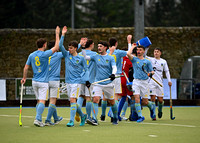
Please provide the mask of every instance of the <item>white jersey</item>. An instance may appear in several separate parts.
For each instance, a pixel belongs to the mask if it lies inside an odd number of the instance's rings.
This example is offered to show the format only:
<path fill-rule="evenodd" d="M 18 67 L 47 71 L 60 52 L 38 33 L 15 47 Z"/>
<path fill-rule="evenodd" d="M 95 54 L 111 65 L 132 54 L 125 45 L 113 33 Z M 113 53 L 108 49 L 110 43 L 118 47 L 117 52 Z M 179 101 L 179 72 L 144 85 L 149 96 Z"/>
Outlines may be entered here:
<path fill-rule="evenodd" d="M 153 76 L 153 78 L 155 78 L 158 82 L 162 84 L 163 82 L 163 71 L 165 71 L 166 76 L 168 80 L 168 82 L 171 82 L 169 70 L 166 60 L 162 59 L 163 58 L 158 59 L 151 57 L 145 56 L 151 61 L 153 69 L 155 73 Z M 151 80 L 151 82 L 155 82 L 153 81 Z"/>

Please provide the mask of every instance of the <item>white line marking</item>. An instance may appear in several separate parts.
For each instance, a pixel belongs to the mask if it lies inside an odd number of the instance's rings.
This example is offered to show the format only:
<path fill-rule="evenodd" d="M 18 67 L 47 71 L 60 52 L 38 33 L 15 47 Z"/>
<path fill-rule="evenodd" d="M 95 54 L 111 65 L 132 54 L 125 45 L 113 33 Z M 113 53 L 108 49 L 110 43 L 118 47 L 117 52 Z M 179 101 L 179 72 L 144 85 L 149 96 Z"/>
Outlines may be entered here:
<path fill-rule="evenodd" d="M 90 130 L 84 130 L 82 131 L 89 132 L 90 132 Z"/>
<path fill-rule="evenodd" d="M 185 127 L 189 127 L 194 128 L 198 126 L 190 125 L 185 125 L 177 124 L 173 124 L 159 123 L 149 123 L 143 122 L 139 124 L 144 124 L 155 125 L 159 125 L 168 126 L 172 126 Z M 134 123 L 138 124 L 139 123 L 133 122 Z M 129 122 L 124 122 L 127 123 L 131 123 Z"/>
<path fill-rule="evenodd" d="M 156 135 L 147 135 L 150 137 L 159 137 Z"/>
<path fill-rule="evenodd" d="M 0 117 L 17 117 L 18 119 L 19 115 L 0 115 Z M 22 116 L 22 118 L 35 118 L 35 116 Z M 63 118 L 63 120 L 71 120 L 68 118 Z M 46 117 L 41 117 L 44 119 L 46 119 Z"/>

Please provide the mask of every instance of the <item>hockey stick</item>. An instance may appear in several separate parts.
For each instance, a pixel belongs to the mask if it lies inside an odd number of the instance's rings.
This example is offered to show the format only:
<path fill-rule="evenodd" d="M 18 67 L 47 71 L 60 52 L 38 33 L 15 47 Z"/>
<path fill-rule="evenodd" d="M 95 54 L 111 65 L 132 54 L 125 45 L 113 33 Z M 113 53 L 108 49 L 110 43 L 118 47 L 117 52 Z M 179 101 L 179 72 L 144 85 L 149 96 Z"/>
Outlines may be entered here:
<path fill-rule="evenodd" d="M 122 71 L 129 85 L 130 82 L 125 72 L 123 71 Z M 127 87 L 129 91 L 133 91 L 132 88 L 133 87 L 128 87 L 127 85 Z"/>
<path fill-rule="evenodd" d="M 152 77 L 149 78 L 153 79 L 160 87 L 163 87 L 157 80 Z M 144 65 L 143 64 L 142 69 L 148 76 L 150 74 L 144 69 Z"/>
<path fill-rule="evenodd" d="M 109 78 L 95 82 L 91 83 L 92 85 L 100 83 L 106 81 L 110 80 L 110 78 Z M 118 75 L 120 76 L 116 76 L 115 78 L 123 77 L 125 75 Z"/>
<path fill-rule="evenodd" d="M 20 103 L 20 108 L 19 121 L 19 126 L 22 126 L 22 105 L 23 91 L 23 84 L 21 84 L 21 90 Z"/>
<path fill-rule="evenodd" d="M 173 116 L 172 103 L 172 99 L 171 90 L 171 85 L 170 88 L 170 116 L 171 120 L 174 120 L 176 118 L 174 117 Z"/>

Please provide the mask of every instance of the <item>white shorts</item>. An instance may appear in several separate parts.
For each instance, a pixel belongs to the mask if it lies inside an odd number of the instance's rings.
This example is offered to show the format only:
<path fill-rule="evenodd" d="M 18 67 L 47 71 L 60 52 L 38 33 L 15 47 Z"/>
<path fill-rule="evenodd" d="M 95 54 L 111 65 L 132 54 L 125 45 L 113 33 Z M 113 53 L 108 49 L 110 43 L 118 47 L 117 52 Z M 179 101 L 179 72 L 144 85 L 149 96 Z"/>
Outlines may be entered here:
<path fill-rule="evenodd" d="M 47 83 L 42 82 L 32 81 L 32 86 L 37 100 L 48 100 L 48 92 L 49 84 Z"/>
<path fill-rule="evenodd" d="M 69 84 L 67 83 L 66 85 L 67 89 L 67 93 L 69 98 L 78 98 L 80 94 L 81 84 Z"/>
<path fill-rule="evenodd" d="M 60 81 L 49 81 L 49 97 L 52 98 L 60 98 L 60 94 L 59 90 L 60 86 Z"/>
<path fill-rule="evenodd" d="M 149 83 L 150 95 L 156 95 L 158 97 L 164 97 L 164 94 L 163 87 L 161 87 L 157 84 L 158 83 L 152 82 Z"/>
<path fill-rule="evenodd" d="M 103 94 L 106 99 L 108 99 L 113 100 L 114 98 L 115 93 L 114 92 L 114 87 L 113 83 L 110 83 L 106 85 L 102 85 L 98 84 L 94 85 L 92 93 L 92 97 L 97 96 L 101 97 Z"/>
<path fill-rule="evenodd" d="M 114 83 L 113 81 L 115 88 L 115 93 L 119 94 L 122 93 L 121 79 L 120 77 L 119 78 L 115 78 Z M 120 76 L 121 75 L 119 74 L 114 75 L 116 76 Z"/>
<path fill-rule="evenodd" d="M 81 86 L 80 95 L 84 95 L 85 96 L 90 97 L 89 91 L 87 87 L 87 86 L 84 85 L 86 84 L 81 84 Z M 93 90 L 93 85 L 91 85 L 90 88 L 91 94 Z"/>
<path fill-rule="evenodd" d="M 133 91 L 133 95 L 139 95 L 143 98 L 148 98 L 149 96 L 149 87 L 148 80 L 144 80 L 134 79 L 133 82 L 132 87 Z"/>

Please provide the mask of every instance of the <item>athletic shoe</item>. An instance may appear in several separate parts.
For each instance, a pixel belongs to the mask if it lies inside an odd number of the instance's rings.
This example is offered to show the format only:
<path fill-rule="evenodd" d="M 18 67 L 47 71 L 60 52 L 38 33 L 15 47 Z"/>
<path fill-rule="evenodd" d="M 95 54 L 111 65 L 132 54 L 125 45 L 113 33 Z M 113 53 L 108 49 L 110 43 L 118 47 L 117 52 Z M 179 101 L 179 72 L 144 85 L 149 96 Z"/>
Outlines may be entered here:
<path fill-rule="evenodd" d="M 111 117 L 111 122 L 113 122 L 113 117 Z"/>
<path fill-rule="evenodd" d="M 121 121 L 122 121 L 122 119 L 118 114 L 118 120 Z"/>
<path fill-rule="evenodd" d="M 105 121 L 105 116 L 101 115 L 100 117 L 101 121 Z"/>
<path fill-rule="evenodd" d="M 87 120 L 87 115 L 85 113 L 82 118 L 81 116 L 81 121 L 80 126 L 84 126 L 85 124 L 86 118 Z"/>
<path fill-rule="evenodd" d="M 164 113 L 158 111 L 158 118 L 162 118 L 162 114 Z"/>
<path fill-rule="evenodd" d="M 96 126 L 98 126 L 98 122 L 94 119 L 92 118 L 90 118 L 86 120 L 88 124 Z"/>
<path fill-rule="evenodd" d="M 80 118 L 78 112 L 76 112 L 75 120 L 78 122 L 80 122 Z"/>
<path fill-rule="evenodd" d="M 129 119 L 131 121 L 137 121 L 138 119 L 138 115 L 136 111 L 132 111 L 132 114 L 130 114 Z"/>
<path fill-rule="evenodd" d="M 145 120 L 144 116 L 140 117 L 139 118 L 137 121 L 139 123 L 143 122 Z"/>
<path fill-rule="evenodd" d="M 67 124 L 66 126 L 69 127 L 74 127 L 74 122 L 70 120 Z"/>
<path fill-rule="evenodd" d="M 121 116 L 122 118 L 122 120 L 127 121 L 129 119 L 124 116 Z"/>
<path fill-rule="evenodd" d="M 44 127 L 46 125 L 44 123 L 36 119 L 34 121 L 34 125 L 38 127 Z"/>
<path fill-rule="evenodd" d="M 63 119 L 63 117 L 59 117 L 59 115 L 57 120 L 54 120 L 55 125 L 56 124 L 60 124 L 58 123 L 61 122 Z"/>
<path fill-rule="evenodd" d="M 50 121 L 45 121 L 45 126 L 54 126 L 56 124 Z"/>
<path fill-rule="evenodd" d="M 117 118 L 113 118 L 113 120 L 112 124 L 114 125 L 118 125 L 118 119 Z"/>

